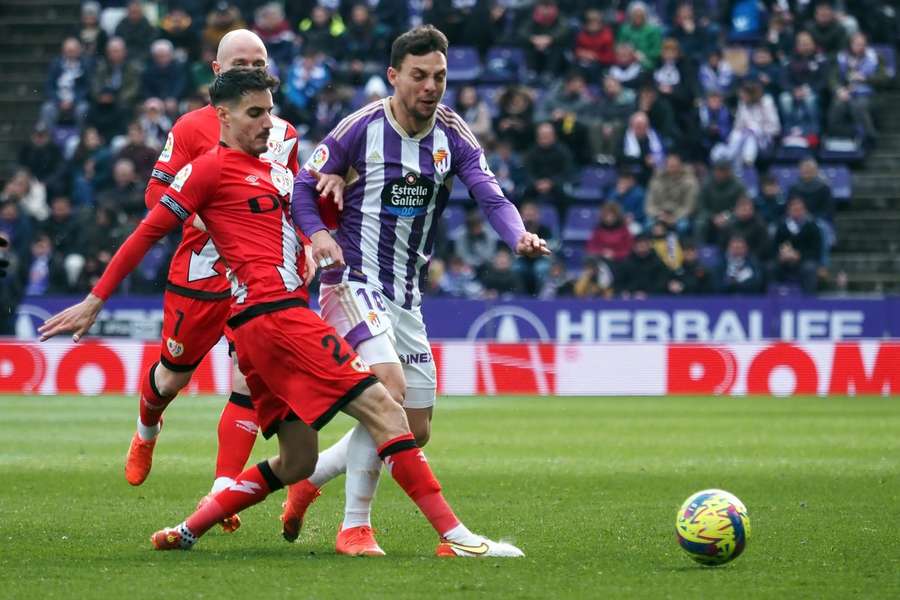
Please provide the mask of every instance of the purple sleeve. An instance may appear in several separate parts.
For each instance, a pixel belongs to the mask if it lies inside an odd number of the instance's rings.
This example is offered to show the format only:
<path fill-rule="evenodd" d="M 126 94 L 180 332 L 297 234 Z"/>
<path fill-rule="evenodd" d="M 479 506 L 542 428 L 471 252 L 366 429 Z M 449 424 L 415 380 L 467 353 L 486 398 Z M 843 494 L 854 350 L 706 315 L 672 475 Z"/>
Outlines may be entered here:
<path fill-rule="evenodd" d="M 340 143 L 329 136 L 318 145 L 300 171 L 294 182 L 291 210 L 291 214 L 294 222 L 306 236 L 310 236 L 318 231 L 327 229 L 319 211 L 318 199 L 319 195 L 315 188 L 316 180 L 309 172 L 310 170 L 328 174 L 345 174 L 348 168 L 347 153 Z"/>

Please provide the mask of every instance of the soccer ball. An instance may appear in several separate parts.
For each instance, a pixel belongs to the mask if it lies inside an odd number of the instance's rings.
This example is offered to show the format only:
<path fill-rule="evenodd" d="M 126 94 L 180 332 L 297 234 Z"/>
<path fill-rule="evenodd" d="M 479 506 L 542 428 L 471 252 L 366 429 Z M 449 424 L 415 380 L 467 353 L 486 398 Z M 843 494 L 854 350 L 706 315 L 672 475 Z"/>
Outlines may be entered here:
<path fill-rule="evenodd" d="M 750 534 L 750 522 L 746 507 L 737 497 L 725 491 L 717 489 L 709 489 L 695 493 L 686 500 L 676 515 L 676 533 L 679 544 L 692 558 L 701 564 L 710 566 L 723 564 L 735 559 L 743 552 Z"/>

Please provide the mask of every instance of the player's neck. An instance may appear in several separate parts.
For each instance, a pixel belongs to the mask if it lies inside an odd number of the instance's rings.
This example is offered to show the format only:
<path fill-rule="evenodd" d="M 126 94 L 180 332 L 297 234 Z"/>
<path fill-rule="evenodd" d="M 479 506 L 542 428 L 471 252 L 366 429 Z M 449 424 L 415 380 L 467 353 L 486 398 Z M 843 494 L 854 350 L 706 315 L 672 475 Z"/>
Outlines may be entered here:
<path fill-rule="evenodd" d="M 255 158 L 258 158 L 258 156 L 246 151 L 238 144 L 236 140 L 232 140 L 227 137 L 229 136 L 222 135 L 220 138 L 219 145 L 234 151 L 249 155 Z"/>
<path fill-rule="evenodd" d="M 390 96 L 388 105 L 395 122 L 404 130 L 409 137 L 415 137 L 430 125 L 431 120 L 419 121 L 403 109 L 401 103 L 397 100 L 396 96 Z"/>

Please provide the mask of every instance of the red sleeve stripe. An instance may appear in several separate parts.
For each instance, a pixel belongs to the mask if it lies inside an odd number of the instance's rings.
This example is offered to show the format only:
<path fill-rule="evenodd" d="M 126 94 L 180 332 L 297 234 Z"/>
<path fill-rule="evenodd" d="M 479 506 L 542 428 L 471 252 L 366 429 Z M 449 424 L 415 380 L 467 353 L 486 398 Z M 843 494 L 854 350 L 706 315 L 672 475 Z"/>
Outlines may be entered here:
<path fill-rule="evenodd" d="M 160 198 L 160 203 L 171 211 L 177 217 L 182 221 L 186 220 L 190 215 L 189 211 L 182 207 L 177 201 L 167 194 L 165 194 Z"/>

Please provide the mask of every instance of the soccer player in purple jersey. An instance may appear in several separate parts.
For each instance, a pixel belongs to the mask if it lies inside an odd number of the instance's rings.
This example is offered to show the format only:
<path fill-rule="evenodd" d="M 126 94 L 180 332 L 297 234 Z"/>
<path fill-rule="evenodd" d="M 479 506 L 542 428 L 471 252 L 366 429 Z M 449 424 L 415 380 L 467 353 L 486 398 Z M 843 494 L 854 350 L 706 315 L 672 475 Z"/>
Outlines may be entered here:
<path fill-rule="evenodd" d="M 517 209 L 505 198 L 488 166 L 482 148 L 463 120 L 450 108 L 440 103 L 446 87 L 448 42 L 444 34 L 430 25 L 407 31 L 393 43 L 388 78 L 395 91 L 392 97 L 371 103 L 341 121 L 316 149 L 295 183 L 292 210 L 294 220 L 313 243 L 313 257 L 322 268 L 320 302 L 323 317 L 352 344 L 398 403 L 405 407 L 412 432 L 421 446 L 428 442 L 437 384 L 436 372 L 421 312 L 422 286 L 433 248 L 437 225 L 448 200 L 454 175 L 462 181 L 503 240 L 521 256 L 549 255 L 546 241 L 526 231 Z M 315 473 L 307 480 L 290 488 L 283 517 L 283 536 L 291 542 L 297 538 L 306 509 L 326 482 L 343 472 L 347 472 L 345 517 L 337 537 L 338 553 L 373 556 L 385 554 L 374 539 L 370 521 L 370 507 L 381 470 L 375 445 L 365 428 L 357 427 L 320 455 Z M 335 202 L 341 209 L 335 239 L 325 226 L 317 199 L 321 192 L 335 191 Z M 344 190 L 319 182 L 313 173 L 342 175 L 347 183 Z M 470 549 L 458 546 L 453 552 L 464 556 Z"/>

